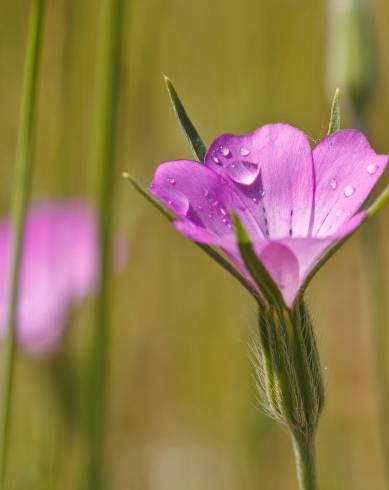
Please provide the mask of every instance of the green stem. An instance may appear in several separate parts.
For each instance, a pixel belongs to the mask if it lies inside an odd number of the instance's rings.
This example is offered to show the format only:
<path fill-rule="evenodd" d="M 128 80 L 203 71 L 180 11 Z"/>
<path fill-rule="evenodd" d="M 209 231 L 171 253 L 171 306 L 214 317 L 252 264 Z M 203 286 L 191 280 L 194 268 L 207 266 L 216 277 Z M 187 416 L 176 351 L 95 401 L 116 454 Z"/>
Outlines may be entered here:
<path fill-rule="evenodd" d="M 293 437 L 293 445 L 296 463 L 296 466 L 300 490 L 316 490 L 316 479 L 315 458 L 314 435 L 308 434 L 296 433 Z"/>
<path fill-rule="evenodd" d="M 15 360 L 16 330 L 16 321 L 20 271 L 26 210 L 29 197 L 32 174 L 32 158 L 33 128 L 35 123 L 38 79 L 38 71 L 42 39 L 45 0 L 34 0 L 32 3 L 24 73 L 18 140 L 15 163 L 13 196 L 12 201 L 12 235 L 13 239 L 11 255 L 11 271 L 4 359 L 4 380 L 1 397 L 3 407 L 0 422 L 0 487 L 4 487 L 9 449 L 10 416 L 12 401 Z"/>
<path fill-rule="evenodd" d="M 389 488 L 389 424 L 387 418 L 389 411 L 389 376 L 387 360 L 387 347 L 389 339 L 387 328 L 388 322 L 388 311 L 385 298 L 385 278 L 383 262 L 383 253 L 380 244 L 380 236 L 377 217 L 373 215 L 387 198 L 387 188 L 369 210 L 370 217 L 366 222 L 363 228 L 363 252 L 365 260 L 365 272 L 367 280 L 368 296 L 368 304 L 373 332 L 373 355 L 375 362 L 375 368 L 378 385 L 377 395 L 379 408 L 378 420 L 385 475 L 386 487 Z M 355 127 L 368 134 L 365 110 L 368 102 L 360 106 L 354 102 L 354 121 Z"/>
<path fill-rule="evenodd" d="M 378 398 L 380 434 L 383 458 L 387 485 L 389 485 L 389 424 L 387 420 L 387 415 L 389 412 L 389 376 L 387 360 L 387 346 L 389 341 L 388 328 L 388 315 L 385 297 L 385 284 L 383 258 L 382 250 L 380 244 L 378 225 L 376 218 L 370 218 L 363 228 L 363 240 L 368 292 L 368 298 L 371 320 L 373 327 L 373 339 L 375 367 L 378 384 L 377 394 Z"/>
<path fill-rule="evenodd" d="M 96 122 L 93 143 L 94 147 L 93 164 L 98 172 L 96 194 L 99 217 L 101 255 L 100 270 L 100 287 L 95 306 L 93 345 L 92 351 L 89 408 L 89 435 L 88 488 L 92 490 L 98 490 L 103 488 L 104 474 L 104 460 L 103 456 L 104 436 L 106 380 L 108 341 L 107 333 L 109 318 L 109 289 L 112 211 L 112 192 L 115 137 L 117 105 L 117 96 L 120 50 L 120 25 L 122 0 L 102 0 L 100 16 L 100 33 L 97 64 L 96 113 Z"/>

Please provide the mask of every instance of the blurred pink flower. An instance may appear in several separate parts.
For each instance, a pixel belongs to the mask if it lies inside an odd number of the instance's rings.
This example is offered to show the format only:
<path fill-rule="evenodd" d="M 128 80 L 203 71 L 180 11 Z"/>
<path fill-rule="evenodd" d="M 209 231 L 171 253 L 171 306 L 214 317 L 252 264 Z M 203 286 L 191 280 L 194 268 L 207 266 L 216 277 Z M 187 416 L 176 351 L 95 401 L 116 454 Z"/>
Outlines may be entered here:
<path fill-rule="evenodd" d="M 97 224 L 93 209 L 79 198 L 66 201 L 49 201 L 32 206 L 27 213 L 24 246 L 22 258 L 19 300 L 17 314 L 17 338 L 23 349 L 33 355 L 49 355 L 58 347 L 70 313 L 70 308 L 78 303 L 89 294 L 93 293 L 98 285 L 99 253 Z M 0 222 L 0 335 L 4 335 L 6 321 L 10 268 L 11 234 L 10 220 L 4 217 Z"/>

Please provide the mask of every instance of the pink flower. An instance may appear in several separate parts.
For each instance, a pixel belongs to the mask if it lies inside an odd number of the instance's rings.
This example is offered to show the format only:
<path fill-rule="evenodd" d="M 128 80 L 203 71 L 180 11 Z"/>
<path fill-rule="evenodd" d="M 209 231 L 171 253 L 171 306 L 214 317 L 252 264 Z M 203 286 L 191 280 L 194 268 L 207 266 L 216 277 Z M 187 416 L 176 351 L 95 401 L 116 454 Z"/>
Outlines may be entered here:
<path fill-rule="evenodd" d="M 19 300 L 17 312 L 17 338 L 24 350 L 33 355 L 49 355 L 58 347 L 72 307 L 94 291 L 98 284 L 99 266 L 99 250 L 96 219 L 92 210 L 84 201 L 75 199 L 67 201 L 51 201 L 34 205 L 28 212 L 26 219 L 26 227 L 21 269 Z M 0 222 L 0 321 L 0 333 L 4 334 L 6 320 L 10 270 L 11 229 L 9 219 L 4 217 Z"/>
<path fill-rule="evenodd" d="M 236 213 L 243 222 L 258 257 L 277 285 L 286 304 L 291 308 L 312 271 L 331 251 L 337 243 L 359 227 L 368 214 L 359 210 L 386 167 L 389 156 L 376 154 L 362 133 L 352 129 L 336 131 L 319 142 L 312 151 L 307 137 L 303 132 L 287 124 L 278 123 L 264 126 L 251 133 L 241 136 L 225 134 L 217 138 L 208 149 L 203 166 L 199 162 L 183 160 L 162 163 L 156 171 L 149 190 L 176 214 L 174 225 L 178 231 L 195 241 L 222 249 L 251 286 L 258 289 L 244 265 L 237 243 L 231 219 L 231 212 Z"/>

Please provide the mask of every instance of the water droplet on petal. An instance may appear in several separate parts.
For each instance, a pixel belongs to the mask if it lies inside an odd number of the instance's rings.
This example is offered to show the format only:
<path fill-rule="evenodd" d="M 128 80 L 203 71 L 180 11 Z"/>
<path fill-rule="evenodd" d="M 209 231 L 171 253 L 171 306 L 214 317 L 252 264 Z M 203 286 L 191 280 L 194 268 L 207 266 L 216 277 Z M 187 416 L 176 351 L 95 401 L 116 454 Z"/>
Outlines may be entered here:
<path fill-rule="evenodd" d="M 355 191 L 355 187 L 354 187 L 351 185 L 347 185 L 344 189 L 344 194 L 347 198 L 353 195 Z"/>
<path fill-rule="evenodd" d="M 171 183 L 169 184 L 174 185 L 176 183 L 176 179 L 173 177 L 168 177 L 167 179 L 168 183 Z"/>
<path fill-rule="evenodd" d="M 367 172 L 371 175 L 372 175 L 377 171 L 377 167 L 378 168 L 376 164 L 369 164 L 367 167 Z"/>
<path fill-rule="evenodd" d="M 262 199 L 265 195 L 265 191 L 263 189 L 260 194 L 261 196 Z"/>
<path fill-rule="evenodd" d="M 335 213 L 336 216 L 339 217 L 343 215 L 344 211 L 344 209 L 342 208 L 338 208 Z"/>
<path fill-rule="evenodd" d="M 235 161 L 227 165 L 226 170 L 231 179 L 240 184 L 249 185 L 253 183 L 258 175 L 259 171 L 259 166 L 253 163 L 239 160 L 240 161 Z"/>
<path fill-rule="evenodd" d="M 214 156 L 213 154 L 212 159 L 214 162 L 215 163 L 219 164 L 220 162 L 219 158 L 215 155 Z"/>
<path fill-rule="evenodd" d="M 161 199 L 168 203 L 172 210 L 179 215 L 186 215 L 189 209 L 189 201 L 187 197 L 181 192 L 175 189 L 171 188 L 166 188 L 160 191 L 160 195 Z"/>
<path fill-rule="evenodd" d="M 241 147 L 240 150 L 240 155 L 243 156 L 248 156 L 250 154 L 250 150 L 244 147 Z"/>
<path fill-rule="evenodd" d="M 253 197 L 252 200 L 255 204 L 256 203 L 258 202 L 258 199 L 255 197 Z"/>
<path fill-rule="evenodd" d="M 337 187 L 337 181 L 334 177 L 333 180 L 332 178 L 330 182 L 330 186 L 334 191 Z"/>
<path fill-rule="evenodd" d="M 226 146 L 220 146 L 220 151 L 223 156 L 226 157 L 230 156 L 230 151 L 228 147 Z"/>
<path fill-rule="evenodd" d="M 226 216 L 226 214 L 227 214 L 225 209 L 222 207 L 219 209 L 221 215 Z"/>

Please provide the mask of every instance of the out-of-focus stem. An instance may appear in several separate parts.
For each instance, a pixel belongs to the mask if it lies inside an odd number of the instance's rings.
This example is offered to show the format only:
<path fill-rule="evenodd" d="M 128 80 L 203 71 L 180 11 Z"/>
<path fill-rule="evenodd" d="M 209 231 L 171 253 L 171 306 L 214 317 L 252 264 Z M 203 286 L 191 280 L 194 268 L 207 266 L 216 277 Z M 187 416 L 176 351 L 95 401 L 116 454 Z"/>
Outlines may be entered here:
<path fill-rule="evenodd" d="M 15 163 L 13 197 L 11 206 L 12 222 L 11 274 L 10 278 L 4 362 L 4 380 L 1 397 L 0 442 L 0 487 L 4 488 L 9 450 L 10 416 L 12 402 L 16 338 L 16 324 L 19 282 L 24 234 L 24 228 L 27 205 L 30 193 L 30 185 L 32 177 L 32 160 L 33 130 L 36 117 L 36 109 L 39 63 L 42 41 L 43 24 L 45 5 L 45 0 L 33 0 L 31 10 L 23 83 L 18 140 Z"/>
<path fill-rule="evenodd" d="M 374 355 L 378 385 L 380 433 L 386 476 L 386 481 L 389 482 L 389 424 L 387 419 L 389 411 L 389 376 L 387 358 L 387 346 L 389 345 L 388 326 L 388 317 L 385 296 L 385 285 L 383 258 L 379 234 L 377 218 L 375 217 L 369 219 L 363 229 L 363 238 L 365 269 L 367 278 L 368 296 L 371 320 L 373 325 Z"/>
<path fill-rule="evenodd" d="M 366 133 L 366 113 L 372 92 L 374 88 L 377 69 L 375 51 L 375 38 L 371 2 L 367 0 L 329 0 L 329 22 L 328 79 L 331 84 L 341 85 L 351 104 L 353 125 Z M 380 237 L 376 218 L 372 217 L 388 196 L 385 192 L 368 211 L 370 216 L 363 228 L 364 255 L 365 271 L 369 293 L 368 300 L 374 339 L 374 356 L 376 364 L 376 373 L 378 381 L 378 393 L 380 409 L 380 433 L 387 480 L 387 488 L 389 488 L 389 422 L 387 414 L 389 413 L 389 381 L 388 366 L 386 360 L 386 352 L 389 339 L 387 331 L 388 319 L 387 307 L 384 296 L 385 282 L 382 264 L 382 252 L 380 248 Z"/>
<path fill-rule="evenodd" d="M 117 95 L 120 49 L 120 27 L 122 0 L 101 0 L 99 41 L 97 59 L 95 128 L 93 135 L 93 164 L 98 173 L 96 191 L 96 197 L 98 209 L 101 254 L 100 269 L 100 285 L 95 304 L 92 357 L 89 381 L 90 385 L 88 417 L 89 429 L 88 433 L 89 448 L 87 476 L 88 480 L 87 487 L 91 490 L 98 490 L 103 488 L 105 465 L 103 455 L 104 447 L 105 403 L 108 338 L 107 332 L 109 319 L 109 289 L 112 210 L 112 189 L 114 161 L 115 132 L 117 107 Z"/>
<path fill-rule="evenodd" d="M 389 411 L 389 376 L 387 358 L 387 346 L 389 341 L 388 330 L 388 316 L 385 298 L 385 282 L 382 250 L 380 244 L 380 236 L 377 216 L 371 215 L 364 225 L 362 234 L 365 269 L 367 280 L 369 311 L 372 325 L 375 368 L 378 385 L 377 393 L 378 397 L 380 435 L 386 482 L 387 488 L 389 485 L 389 422 L 387 418 Z M 353 101 L 354 117 L 354 126 L 367 133 L 366 114 L 365 116 L 366 103 L 359 105 L 357 101 Z"/>

